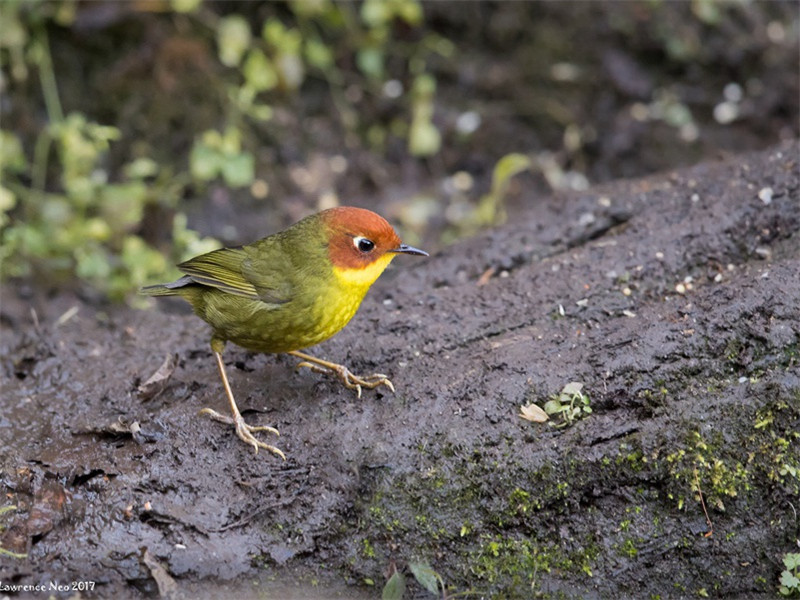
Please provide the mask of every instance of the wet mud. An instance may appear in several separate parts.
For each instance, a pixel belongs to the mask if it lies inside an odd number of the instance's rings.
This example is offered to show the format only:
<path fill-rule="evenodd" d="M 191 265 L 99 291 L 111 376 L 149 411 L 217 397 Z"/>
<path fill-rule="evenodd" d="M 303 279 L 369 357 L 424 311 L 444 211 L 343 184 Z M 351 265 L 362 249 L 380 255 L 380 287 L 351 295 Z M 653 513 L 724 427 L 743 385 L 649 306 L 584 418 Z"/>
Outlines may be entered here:
<path fill-rule="evenodd" d="M 394 569 L 406 574 L 406 597 L 427 597 L 408 571 L 409 562 L 425 562 L 440 575 L 450 594 L 471 591 L 478 597 L 775 597 L 783 554 L 798 550 L 800 485 L 800 183 L 797 141 L 765 151 L 571 194 L 529 198 L 523 217 L 419 261 L 397 261 L 371 291 L 351 325 L 312 352 L 364 373 L 387 372 L 398 391 L 366 390 L 361 398 L 325 376 L 295 369 L 292 357 L 251 354 L 230 345 L 225 356 L 234 392 L 249 423 L 277 426 L 286 463 L 264 451 L 256 456 L 223 425 L 197 415 L 202 407 L 226 409 L 205 326 L 179 303 L 163 302 L 148 311 L 98 305 L 64 294 L 42 300 L 10 288 L 3 289 L 0 489 L 6 509 L 0 516 L 0 578 L 3 586 L 47 586 L 47 593 L 2 589 L 0 595 L 81 597 L 211 597 L 220 589 L 244 597 L 376 597 Z M 582 382 L 593 412 L 563 428 L 520 419 L 520 405 L 543 404 L 570 382 Z M 169 375 L 142 387 L 173 354 L 178 357 Z"/>

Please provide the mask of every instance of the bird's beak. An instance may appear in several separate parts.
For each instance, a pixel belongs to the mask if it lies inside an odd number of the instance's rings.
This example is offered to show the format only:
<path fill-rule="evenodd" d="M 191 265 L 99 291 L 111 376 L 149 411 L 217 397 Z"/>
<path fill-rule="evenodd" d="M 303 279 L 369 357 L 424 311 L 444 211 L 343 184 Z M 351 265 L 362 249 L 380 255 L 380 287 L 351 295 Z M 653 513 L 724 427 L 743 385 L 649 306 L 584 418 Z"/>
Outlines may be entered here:
<path fill-rule="evenodd" d="M 427 252 L 410 246 L 402 243 L 399 247 L 388 251 L 390 252 L 424 256 L 430 256 Z"/>

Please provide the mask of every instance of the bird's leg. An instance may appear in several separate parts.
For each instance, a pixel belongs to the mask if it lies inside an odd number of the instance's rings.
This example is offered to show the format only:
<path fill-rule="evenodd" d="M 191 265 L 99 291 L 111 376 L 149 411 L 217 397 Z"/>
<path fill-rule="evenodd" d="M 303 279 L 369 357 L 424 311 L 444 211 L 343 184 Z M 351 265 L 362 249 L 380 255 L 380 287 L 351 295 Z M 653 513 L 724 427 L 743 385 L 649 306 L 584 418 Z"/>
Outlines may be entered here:
<path fill-rule="evenodd" d="M 245 422 L 237 406 L 229 383 L 221 353 L 221 348 L 217 349 L 212 339 L 212 348 L 231 410 L 233 416 L 227 416 L 208 408 L 201 409 L 200 414 L 208 415 L 213 419 L 234 426 L 237 434 L 240 439 L 254 448 L 256 455 L 260 447 L 268 450 L 286 460 L 284 453 L 276 447 L 265 443 L 253 436 L 252 432 L 265 431 L 279 435 L 278 430 L 272 427 L 264 426 L 251 426 Z"/>
<path fill-rule="evenodd" d="M 359 398 L 361 397 L 361 393 L 362 387 L 369 389 L 377 388 L 380 385 L 385 385 L 393 392 L 395 391 L 394 386 L 386 375 L 377 373 L 362 377 L 353 374 L 346 366 L 320 359 L 298 351 L 291 351 L 287 353 L 303 360 L 297 365 L 297 369 L 304 368 L 309 368 L 311 371 L 336 376 L 347 388 L 356 390 Z"/>

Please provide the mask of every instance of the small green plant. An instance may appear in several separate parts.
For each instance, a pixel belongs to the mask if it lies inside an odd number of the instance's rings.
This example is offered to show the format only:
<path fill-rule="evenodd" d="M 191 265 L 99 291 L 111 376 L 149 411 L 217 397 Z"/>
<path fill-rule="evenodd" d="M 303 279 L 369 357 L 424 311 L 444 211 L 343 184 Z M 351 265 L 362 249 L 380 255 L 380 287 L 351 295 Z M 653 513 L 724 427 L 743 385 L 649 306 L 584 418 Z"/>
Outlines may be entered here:
<path fill-rule="evenodd" d="M 783 558 L 785 569 L 781 572 L 780 581 L 779 593 L 784 596 L 789 597 L 795 597 L 800 596 L 800 553 L 787 553 Z"/>
<path fill-rule="evenodd" d="M 476 202 L 465 192 L 472 187 L 472 177 L 465 173 L 458 173 L 452 177 L 454 182 L 462 176 L 466 184 L 455 184 L 456 190 L 451 198 L 448 213 L 452 213 L 453 217 L 447 217 L 453 225 L 443 234 L 443 241 L 449 243 L 475 234 L 483 228 L 503 224 L 506 219 L 506 197 L 513 178 L 531 168 L 531 160 L 527 155 L 519 153 L 509 153 L 500 158 L 493 167 L 491 189 Z"/>
<path fill-rule="evenodd" d="M 490 192 L 482 197 L 477 208 L 476 217 L 478 224 L 484 226 L 500 224 L 506 221 L 505 200 L 506 194 L 511 180 L 514 176 L 530 169 L 531 161 L 528 156 L 518 153 L 511 153 L 502 157 L 496 164 L 493 170 Z"/>
<path fill-rule="evenodd" d="M 563 428 L 572 425 L 575 421 L 586 417 L 592 413 L 589 396 L 581 392 L 584 384 L 577 382 L 570 382 L 564 386 L 560 393 L 556 396 L 552 396 L 550 400 L 543 406 L 544 410 L 553 420 L 549 421 L 554 427 Z M 554 419 L 560 415 L 560 422 Z"/>

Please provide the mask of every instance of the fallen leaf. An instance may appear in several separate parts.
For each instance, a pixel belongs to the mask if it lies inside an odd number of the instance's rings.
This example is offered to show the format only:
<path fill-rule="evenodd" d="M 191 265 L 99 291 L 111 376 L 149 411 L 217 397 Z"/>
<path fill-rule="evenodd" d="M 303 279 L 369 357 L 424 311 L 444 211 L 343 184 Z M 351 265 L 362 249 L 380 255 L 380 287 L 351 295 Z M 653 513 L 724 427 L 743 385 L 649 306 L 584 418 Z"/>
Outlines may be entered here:
<path fill-rule="evenodd" d="M 178 591 L 178 587 L 176 582 L 158 560 L 150 554 L 148 549 L 144 548 L 142 560 L 149 570 L 151 575 L 156 582 L 159 592 L 160 598 L 172 598 L 176 597 Z"/>
<path fill-rule="evenodd" d="M 147 431 L 143 430 L 138 421 L 133 421 L 129 423 L 120 416 L 116 421 L 103 425 L 95 425 L 76 430 L 75 435 L 85 435 L 89 434 L 116 437 L 130 435 L 134 441 L 141 445 L 142 444 L 155 441 L 162 437 L 162 433 L 158 424 L 149 424 Z"/>
<path fill-rule="evenodd" d="M 541 423 L 546 422 L 549 418 L 546 412 L 536 404 L 531 403 L 530 405 L 520 407 L 520 412 L 519 416 L 524 419 L 534 422 Z"/>
<path fill-rule="evenodd" d="M 169 380 L 177 365 L 178 359 L 178 354 L 172 354 L 167 356 L 162 364 L 154 374 L 138 387 L 137 392 L 142 401 L 147 401 L 154 398 L 164 391 Z"/>

